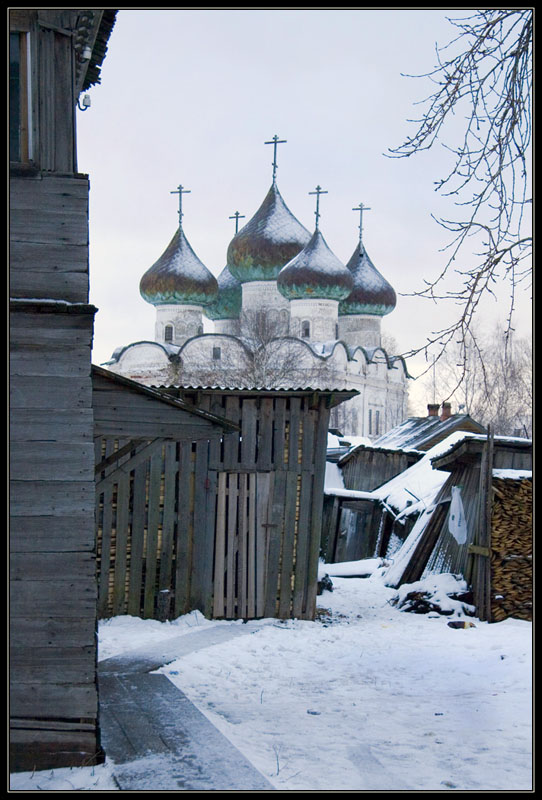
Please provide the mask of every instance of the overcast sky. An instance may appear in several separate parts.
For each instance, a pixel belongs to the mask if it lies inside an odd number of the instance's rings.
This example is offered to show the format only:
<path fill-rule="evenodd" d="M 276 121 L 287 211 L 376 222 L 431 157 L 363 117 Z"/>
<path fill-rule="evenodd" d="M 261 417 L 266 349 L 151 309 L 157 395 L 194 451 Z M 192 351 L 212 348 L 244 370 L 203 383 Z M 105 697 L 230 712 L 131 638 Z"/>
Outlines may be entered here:
<path fill-rule="evenodd" d="M 314 227 L 314 197 L 309 195 L 318 184 L 329 193 L 320 200 L 320 228 L 331 250 L 345 264 L 357 244 L 359 217 L 352 209 L 361 202 L 372 209 L 364 215 L 364 242 L 372 261 L 398 292 L 397 309 L 384 319 L 383 330 L 395 338 L 401 351 L 413 348 L 452 319 L 458 307 L 402 296 L 439 274 L 449 234 L 431 218 L 450 215 L 451 202 L 434 193 L 434 182 L 446 175 L 450 157 L 443 146 L 411 159 L 389 159 L 385 154 L 416 129 L 407 122 L 420 112 L 415 103 L 429 94 L 432 86 L 424 79 L 403 76 L 427 72 L 436 64 L 435 44 L 445 45 L 455 33 L 446 17 L 467 16 L 468 10 L 264 9 L 168 9 L 119 11 L 98 84 L 90 90 L 91 108 L 77 114 L 79 171 L 90 175 L 90 255 L 91 301 L 99 308 L 95 323 L 93 363 L 104 363 L 118 346 L 154 337 L 155 310 L 139 296 L 139 279 L 163 252 L 177 228 L 177 196 L 170 193 L 180 184 L 191 192 L 183 198 L 183 228 L 196 254 L 216 276 L 225 267 L 227 247 L 236 230 L 230 217 L 237 210 L 248 220 L 256 212 L 271 185 L 273 147 L 263 144 L 276 134 L 288 142 L 278 147 L 277 183 L 288 208 L 311 231 Z M 487 302 L 483 321 L 506 318 L 507 287 L 498 302 Z M 529 294 L 523 293 L 516 325 L 519 334 L 528 333 L 531 322 Z M 419 374 L 424 360 L 408 363 L 412 374 Z"/>

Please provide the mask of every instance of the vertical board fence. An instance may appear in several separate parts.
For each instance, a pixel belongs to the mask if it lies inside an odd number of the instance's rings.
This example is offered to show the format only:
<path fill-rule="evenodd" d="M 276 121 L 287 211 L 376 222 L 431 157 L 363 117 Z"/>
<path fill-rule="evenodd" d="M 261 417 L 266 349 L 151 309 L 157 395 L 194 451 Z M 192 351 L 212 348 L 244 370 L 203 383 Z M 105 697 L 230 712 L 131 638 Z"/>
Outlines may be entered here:
<path fill-rule="evenodd" d="M 159 619 L 174 618 L 197 608 L 208 617 L 238 619 L 268 617 L 313 619 L 315 612 L 328 420 L 331 404 L 348 398 L 352 393 L 293 392 L 279 390 L 266 392 L 203 390 L 195 396 L 183 390 L 183 399 L 195 400 L 198 407 L 234 422 L 241 430 L 210 441 L 124 440 L 113 437 L 98 438 L 96 461 L 105 466 L 96 481 L 97 556 L 99 588 L 98 617 L 126 614 Z M 114 466 L 108 475 L 108 458 Z"/>

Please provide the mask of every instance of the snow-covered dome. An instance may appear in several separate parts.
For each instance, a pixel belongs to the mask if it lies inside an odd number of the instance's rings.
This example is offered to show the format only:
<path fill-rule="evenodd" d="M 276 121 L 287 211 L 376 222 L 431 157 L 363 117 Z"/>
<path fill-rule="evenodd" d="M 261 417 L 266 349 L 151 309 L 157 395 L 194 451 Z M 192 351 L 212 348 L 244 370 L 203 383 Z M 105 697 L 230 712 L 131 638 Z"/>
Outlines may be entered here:
<path fill-rule="evenodd" d="M 140 292 L 144 300 L 155 306 L 171 304 L 206 306 L 217 298 L 218 292 L 217 280 L 194 253 L 180 225 L 170 243 L 160 258 L 149 268 L 140 281 Z"/>
<path fill-rule="evenodd" d="M 205 308 L 204 313 L 210 320 L 236 319 L 240 315 L 242 303 L 242 289 L 241 284 L 231 273 L 227 264 L 217 278 L 218 288 L 218 297 Z"/>
<path fill-rule="evenodd" d="M 227 257 L 228 268 L 232 275 L 242 283 L 256 281 L 272 281 L 276 279 L 282 267 L 298 254 L 311 238 L 310 234 L 288 209 L 274 181 L 262 204 L 256 213 L 244 227 L 234 236 L 228 248 Z"/>
<path fill-rule="evenodd" d="M 331 251 L 318 227 L 305 248 L 287 264 L 282 269 L 277 279 L 277 286 L 282 295 L 289 300 L 304 299 L 327 299 L 340 301 L 349 295 L 353 287 L 353 279 L 350 272 Z"/>
<path fill-rule="evenodd" d="M 360 240 L 346 266 L 354 278 L 354 287 L 350 295 L 339 303 L 339 315 L 349 315 L 368 314 L 382 316 L 390 313 L 396 307 L 396 294 L 393 288 L 376 268 L 369 257 L 361 240 Z"/>

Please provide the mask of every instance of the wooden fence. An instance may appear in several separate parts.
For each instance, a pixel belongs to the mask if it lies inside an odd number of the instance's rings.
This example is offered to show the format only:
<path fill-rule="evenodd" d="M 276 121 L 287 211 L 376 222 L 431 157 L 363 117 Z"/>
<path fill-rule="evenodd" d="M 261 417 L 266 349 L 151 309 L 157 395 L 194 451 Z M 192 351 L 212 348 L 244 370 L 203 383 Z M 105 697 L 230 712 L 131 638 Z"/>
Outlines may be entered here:
<path fill-rule="evenodd" d="M 351 394 L 275 391 L 266 393 L 207 390 L 197 396 L 198 407 L 233 421 L 241 430 L 213 441 L 128 441 L 102 436 L 97 442 L 97 463 L 116 462 L 110 477 L 105 466 L 96 483 L 97 556 L 99 587 L 98 610 L 100 618 L 121 614 L 167 619 L 198 609 L 208 617 L 223 618 L 293 617 L 313 619 L 315 611 L 328 419 L 330 406 Z M 125 473 L 117 467 L 124 457 L 128 466 Z"/>

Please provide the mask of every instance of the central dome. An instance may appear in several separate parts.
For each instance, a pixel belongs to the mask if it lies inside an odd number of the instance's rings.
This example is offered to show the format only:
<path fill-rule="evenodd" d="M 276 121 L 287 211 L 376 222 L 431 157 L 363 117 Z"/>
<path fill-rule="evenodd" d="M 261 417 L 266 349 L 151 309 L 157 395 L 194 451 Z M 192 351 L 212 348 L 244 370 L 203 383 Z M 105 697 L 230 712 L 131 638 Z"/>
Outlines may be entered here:
<path fill-rule="evenodd" d="M 256 281 L 275 281 L 282 267 L 301 251 L 311 238 L 310 234 L 288 209 L 275 183 L 273 183 L 264 201 L 254 216 L 235 236 L 230 243 L 227 254 L 227 261 L 230 273 L 242 283 Z"/>

